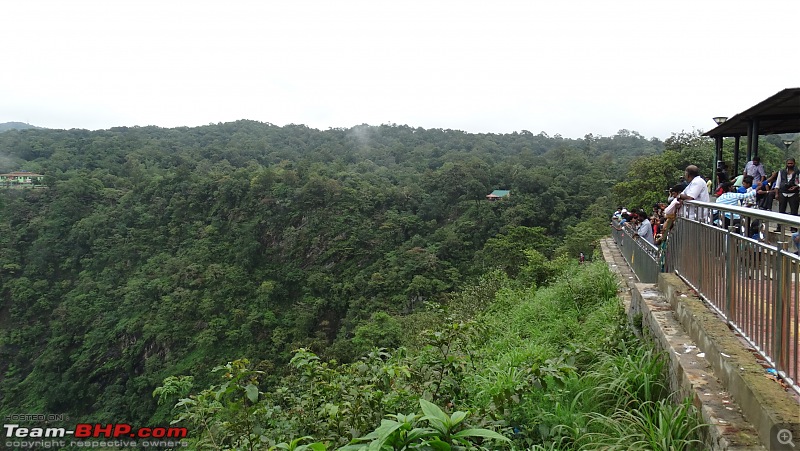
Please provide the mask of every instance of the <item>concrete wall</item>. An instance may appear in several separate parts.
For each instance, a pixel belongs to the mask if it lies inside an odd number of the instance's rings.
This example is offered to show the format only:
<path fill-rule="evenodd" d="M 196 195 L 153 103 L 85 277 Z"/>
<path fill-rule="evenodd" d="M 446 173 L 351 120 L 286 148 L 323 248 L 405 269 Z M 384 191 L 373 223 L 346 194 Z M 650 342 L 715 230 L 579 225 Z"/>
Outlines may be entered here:
<path fill-rule="evenodd" d="M 710 427 L 705 435 L 706 448 L 712 450 L 748 450 L 769 449 L 777 425 L 787 424 L 800 425 L 800 401 L 796 393 L 769 377 L 751 349 L 729 329 L 724 320 L 706 306 L 702 300 L 675 274 L 660 274 L 658 284 L 641 284 L 619 253 L 613 240 L 608 238 L 602 244 L 604 257 L 621 282 L 621 297 L 625 303 L 632 327 L 653 340 L 669 357 L 672 390 L 681 398 L 690 397 Z M 795 436 L 800 450 L 800 430 Z"/>

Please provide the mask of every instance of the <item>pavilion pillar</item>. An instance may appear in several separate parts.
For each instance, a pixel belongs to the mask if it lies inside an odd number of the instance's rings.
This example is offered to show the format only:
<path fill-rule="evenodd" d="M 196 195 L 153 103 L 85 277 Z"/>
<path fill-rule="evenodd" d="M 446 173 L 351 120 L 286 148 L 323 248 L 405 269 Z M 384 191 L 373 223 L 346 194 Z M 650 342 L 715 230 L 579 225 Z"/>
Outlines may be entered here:
<path fill-rule="evenodd" d="M 757 117 L 749 121 L 748 134 L 748 142 L 747 161 L 752 161 L 752 157 L 758 156 L 758 146 L 759 126 L 759 122 Z"/>
<path fill-rule="evenodd" d="M 736 136 L 735 138 L 734 157 L 734 172 L 731 174 L 734 174 L 738 176 L 739 172 L 739 167 L 740 145 L 740 136 Z M 750 161 L 749 157 L 747 161 Z"/>
<path fill-rule="evenodd" d="M 715 136 L 715 168 L 713 169 L 712 180 L 712 189 L 716 189 L 720 181 L 719 181 L 717 176 L 717 172 L 720 167 L 720 163 L 722 162 L 722 144 L 723 140 L 722 136 Z"/>

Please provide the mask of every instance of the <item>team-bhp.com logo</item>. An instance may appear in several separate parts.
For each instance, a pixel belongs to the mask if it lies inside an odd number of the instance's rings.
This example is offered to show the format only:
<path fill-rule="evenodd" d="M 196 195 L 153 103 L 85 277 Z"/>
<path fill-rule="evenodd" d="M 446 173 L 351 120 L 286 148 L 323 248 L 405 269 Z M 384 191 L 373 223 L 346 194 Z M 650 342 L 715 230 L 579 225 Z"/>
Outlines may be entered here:
<path fill-rule="evenodd" d="M 26 448 L 49 447 L 57 442 L 59 446 L 70 446 L 85 447 L 94 446 L 98 439 L 111 440 L 98 446 L 167 446 L 174 447 L 187 446 L 179 440 L 187 437 L 187 427 L 149 427 L 135 428 L 126 423 L 104 424 L 78 423 L 72 430 L 61 427 L 25 427 L 18 424 L 4 424 L 6 445 L 18 448 Z M 82 439 L 77 441 L 71 440 L 67 443 L 66 439 Z"/>

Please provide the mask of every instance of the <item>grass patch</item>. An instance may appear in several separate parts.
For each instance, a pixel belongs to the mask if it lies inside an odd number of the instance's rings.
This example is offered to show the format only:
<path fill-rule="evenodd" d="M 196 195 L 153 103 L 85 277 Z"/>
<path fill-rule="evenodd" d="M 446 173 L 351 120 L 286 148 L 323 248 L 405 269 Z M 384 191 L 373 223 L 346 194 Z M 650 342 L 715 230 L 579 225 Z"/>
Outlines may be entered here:
<path fill-rule="evenodd" d="M 518 448 L 544 450 L 625 449 L 697 449 L 697 432 L 701 427 L 695 408 L 688 402 L 673 402 L 669 397 L 665 357 L 646 342 L 637 340 L 628 328 L 624 311 L 617 293 L 617 280 L 603 262 L 570 267 L 548 286 L 535 289 L 520 288 L 509 283 L 496 291 L 494 303 L 476 320 L 492 333 L 475 350 L 477 372 L 465 379 L 466 399 L 489 418 L 503 419 Z"/>

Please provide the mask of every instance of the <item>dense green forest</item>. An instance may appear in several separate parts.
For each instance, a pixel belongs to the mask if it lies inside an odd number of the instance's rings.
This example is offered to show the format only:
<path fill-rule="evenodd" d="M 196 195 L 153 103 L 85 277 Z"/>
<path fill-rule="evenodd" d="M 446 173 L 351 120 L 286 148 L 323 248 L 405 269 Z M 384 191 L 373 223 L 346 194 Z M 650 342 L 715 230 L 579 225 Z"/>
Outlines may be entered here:
<path fill-rule="evenodd" d="M 432 312 L 461 297 L 495 270 L 518 285 L 546 286 L 581 252 L 591 256 L 598 238 L 607 235 L 608 217 L 619 202 L 632 208 L 650 206 L 690 163 L 709 174 L 713 144 L 694 133 L 678 133 L 662 142 L 623 129 L 614 136 L 571 139 L 539 133 L 481 134 L 389 124 L 320 131 L 300 125 L 277 126 L 248 120 L 193 128 L 121 127 L 102 131 L 29 129 L 0 132 L 0 171 L 25 170 L 45 174 L 48 189 L 0 191 L 0 414 L 28 412 L 62 413 L 82 421 L 160 424 L 174 418 L 173 403 L 151 394 L 172 378 L 192 375 L 192 393 L 219 382 L 212 369 L 231 361 L 258 373 L 261 386 L 280 385 L 290 376 L 299 351 L 334 365 L 355 365 L 377 348 L 421 350 L 432 343 L 419 341 L 433 323 L 453 327 Z M 498 188 L 512 191 L 508 198 L 489 203 L 484 196 Z M 493 292 L 474 302 L 476 313 L 495 302 Z M 552 269 L 544 262 L 562 262 Z"/>

